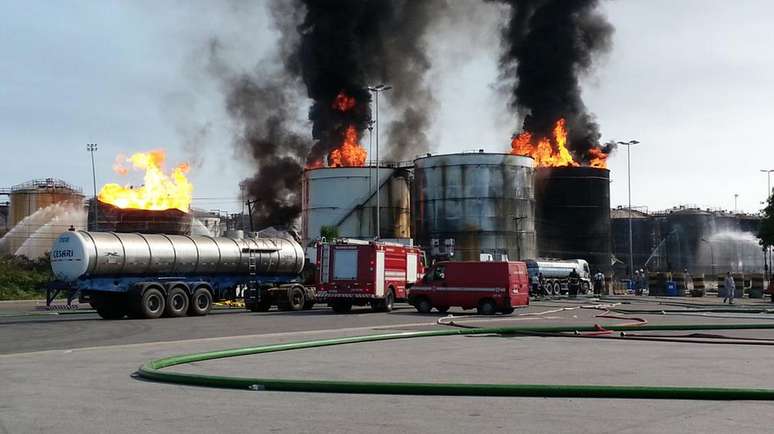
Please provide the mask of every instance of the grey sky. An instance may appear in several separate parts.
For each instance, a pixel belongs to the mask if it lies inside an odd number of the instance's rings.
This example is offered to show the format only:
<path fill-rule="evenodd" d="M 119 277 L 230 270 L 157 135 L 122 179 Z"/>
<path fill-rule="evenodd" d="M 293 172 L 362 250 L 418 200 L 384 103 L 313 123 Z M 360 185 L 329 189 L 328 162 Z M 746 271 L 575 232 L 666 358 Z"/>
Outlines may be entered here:
<path fill-rule="evenodd" d="M 194 164 L 190 177 L 195 186 L 194 205 L 203 208 L 238 209 L 238 182 L 251 171 L 231 145 L 230 126 L 216 82 L 205 74 L 205 48 L 208 37 L 219 36 L 235 66 L 248 69 L 273 49 L 275 38 L 262 5 L 251 6 L 233 2 L 218 8 L 215 2 L 35 2 L 7 2 L 0 3 L 0 142 L 3 158 L 0 186 L 9 186 L 33 178 L 58 177 L 91 191 L 90 161 L 84 144 L 99 142 L 97 158 L 98 184 L 123 180 L 109 170 L 116 154 L 165 147 L 171 163 L 189 160 Z M 734 192 L 739 194 L 739 209 L 757 212 L 765 194 L 766 178 L 757 170 L 774 166 L 774 148 L 769 143 L 770 119 L 774 118 L 771 46 L 774 9 L 770 2 L 646 1 L 624 0 L 602 4 L 615 30 L 613 51 L 600 61 L 594 74 L 584 80 L 584 97 L 589 110 L 597 114 L 604 140 L 635 138 L 643 143 L 633 149 L 632 173 L 634 204 L 660 209 L 683 203 L 732 209 Z M 475 24 L 466 32 L 455 19 L 440 21 L 429 45 L 434 64 L 430 77 L 438 91 L 439 107 L 431 133 L 438 153 L 483 148 L 489 151 L 505 151 L 518 122 L 507 112 L 497 75 L 498 35 L 496 6 L 483 4 L 470 14 L 472 1 L 454 3 L 467 9 L 461 16 Z M 612 205 L 626 204 L 626 153 L 621 151 L 610 158 Z"/>

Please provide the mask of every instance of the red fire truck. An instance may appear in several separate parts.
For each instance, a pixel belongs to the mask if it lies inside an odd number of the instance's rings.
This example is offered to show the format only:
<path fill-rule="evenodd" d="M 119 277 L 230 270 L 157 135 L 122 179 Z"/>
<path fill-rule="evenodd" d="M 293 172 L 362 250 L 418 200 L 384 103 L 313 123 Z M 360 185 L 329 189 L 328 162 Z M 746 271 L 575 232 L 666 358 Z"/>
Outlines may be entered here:
<path fill-rule="evenodd" d="M 451 306 L 458 306 L 467 309 L 477 308 L 479 314 L 491 315 L 497 312 L 508 314 L 513 312 L 515 307 L 529 305 L 529 280 L 526 263 L 516 261 L 485 262 L 469 261 L 446 261 L 435 263 L 422 280 L 412 288 L 409 303 L 415 306 L 420 313 L 428 313 L 433 308 L 444 314 Z"/>
<path fill-rule="evenodd" d="M 420 248 L 396 243 L 367 241 L 347 239 L 339 239 L 332 241 L 322 241 L 318 243 L 316 263 L 317 267 L 316 276 L 317 290 L 315 299 L 319 302 L 326 302 L 336 313 L 348 313 L 354 305 L 362 306 L 369 303 L 374 311 L 388 312 L 392 310 L 394 302 L 406 300 L 408 296 L 408 289 L 424 276 L 425 262 L 424 252 Z"/>

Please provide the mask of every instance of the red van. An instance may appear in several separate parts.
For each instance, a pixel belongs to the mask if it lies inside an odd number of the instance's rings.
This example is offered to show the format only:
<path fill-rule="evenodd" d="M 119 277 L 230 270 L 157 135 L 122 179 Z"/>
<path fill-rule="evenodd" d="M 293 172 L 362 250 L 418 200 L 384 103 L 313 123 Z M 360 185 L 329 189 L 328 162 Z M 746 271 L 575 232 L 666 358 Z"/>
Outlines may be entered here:
<path fill-rule="evenodd" d="M 460 307 L 464 309 L 477 308 L 479 314 L 491 315 L 497 312 L 508 314 L 513 312 L 516 306 L 524 306 L 529 304 L 529 281 L 526 263 L 516 261 L 488 262 L 466 261 L 447 261 L 439 262 L 432 266 L 421 281 L 411 288 L 408 301 L 421 313 L 428 313 L 433 308 L 444 314 L 450 307 Z"/>

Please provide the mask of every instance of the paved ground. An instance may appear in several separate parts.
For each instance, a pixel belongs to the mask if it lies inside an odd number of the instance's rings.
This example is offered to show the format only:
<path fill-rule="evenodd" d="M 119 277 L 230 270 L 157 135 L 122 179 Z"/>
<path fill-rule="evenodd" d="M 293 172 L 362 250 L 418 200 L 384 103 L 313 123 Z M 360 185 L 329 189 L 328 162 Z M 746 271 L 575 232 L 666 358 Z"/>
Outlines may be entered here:
<path fill-rule="evenodd" d="M 205 318 L 104 321 L 92 314 L 28 315 L 29 305 L 0 306 L 0 385 L 0 433 L 55 432 L 69 433 L 204 432 L 487 432 L 711 432 L 732 430 L 736 433 L 769 432 L 774 403 L 575 399 L 475 398 L 342 395 L 232 391 L 160 384 L 132 379 L 131 374 L 144 360 L 177 354 L 268 343 L 399 330 L 434 328 L 439 315 L 419 315 L 406 307 L 389 314 L 334 315 L 323 309 L 300 313 L 251 313 L 227 310 Z M 445 337 L 343 346 L 205 362 L 173 369 L 226 375 L 385 380 L 573 384 L 717 385 L 774 388 L 767 364 L 774 352 L 774 347 L 614 341 L 570 338 Z M 540 302 L 509 317 L 481 318 L 454 314 L 470 325 L 619 323 L 623 320 L 595 318 L 599 311 L 578 308 L 578 302 L 559 300 Z M 741 313 L 712 314 L 732 318 L 638 314 L 652 323 L 677 322 L 755 322 Z M 659 300 L 619 299 L 625 308 L 678 310 L 682 306 L 659 304 Z M 773 337 L 774 331 L 722 332 L 727 335 Z M 772 308 L 771 303 L 744 300 L 745 307 Z M 720 305 L 716 299 L 702 299 L 697 302 Z M 668 300 L 669 303 L 694 303 L 698 300 Z"/>

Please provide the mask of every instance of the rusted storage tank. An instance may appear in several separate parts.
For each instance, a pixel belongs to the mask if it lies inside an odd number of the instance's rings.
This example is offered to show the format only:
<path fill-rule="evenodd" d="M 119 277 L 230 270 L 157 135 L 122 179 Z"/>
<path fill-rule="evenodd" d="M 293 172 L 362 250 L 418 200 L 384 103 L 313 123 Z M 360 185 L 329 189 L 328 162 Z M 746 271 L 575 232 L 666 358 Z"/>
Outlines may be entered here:
<path fill-rule="evenodd" d="M 10 196 L 8 223 L 9 230 L 17 224 L 37 211 L 57 203 L 68 203 L 81 205 L 84 197 L 80 188 L 75 187 L 59 179 L 48 178 L 40 180 L 34 180 L 11 187 L 9 196 Z"/>
<path fill-rule="evenodd" d="M 319 237 L 322 226 L 331 226 L 336 228 L 340 237 L 363 239 L 371 239 L 376 237 L 376 213 L 377 205 L 376 192 L 378 184 L 380 194 L 379 201 L 381 230 L 379 234 L 382 239 L 410 238 L 411 234 L 410 227 L 410 172 L 407 168 L 379 167 L 378 180 L 376 167 L 324 167 L 305 170 L 302 185 L 302 229 L 304 247 Z"/>
<path fill-rule="evenodd" d="M 484 255 L 491 255 L 491 259 L 523 259 L 536 257 L 533 176 L 533 159 L 509 154 L 476 152 L 428 156 L 415 160 L 413 199 L 413 224 L 417 241 L 431 253 L 437 256 L 448 256 L 448 250 L 453 250 L 452 260 L 478 260 Z M 453 249 L 446 248 L 447 240 L 453 240 Z"/>
<path fill-rule="evenodd" d="M 535 176 L 535 191 L 537 231 L 537 247 L 539 255 L 546 258 L 575 259 L 587 259 L 592 272 L 601 271 L 607 274 L 612 269 L 609 170 L 600 168 L 586 167 L 553 167 L 551 168 L 537 168 Z"/>
<path fill-rule="evenodd" d="M 151 234 L 187 235 L 191 233 L 192 215 L 175 208 L 164 210 L 150 210 L 130 208 L 122 208 L 97 200 L 97 224 L 94 223 L 94 212 L 89 212 L 89 229 L 107 232 L 132 233 L 137 232 Z M 89 199 L 89 203 L 92 207 L 95 199 Z"/>
<path fill-rule="evenodd" d="M 0 255 L 22 255 L 32 259 L 42 257 L 50 250 L 51 242 L 58 234 L 72 226 L 76 228 L 84 228 L 86 224 L 86 215 L 83 204 L 83 195 L 80 189 L 58 179 L 49 178 L 40 180 L 34 180 L 11 187 L 8 192 L 10 200 L 6 225 L 8 232 L 0 238 Z"/>

